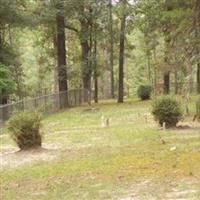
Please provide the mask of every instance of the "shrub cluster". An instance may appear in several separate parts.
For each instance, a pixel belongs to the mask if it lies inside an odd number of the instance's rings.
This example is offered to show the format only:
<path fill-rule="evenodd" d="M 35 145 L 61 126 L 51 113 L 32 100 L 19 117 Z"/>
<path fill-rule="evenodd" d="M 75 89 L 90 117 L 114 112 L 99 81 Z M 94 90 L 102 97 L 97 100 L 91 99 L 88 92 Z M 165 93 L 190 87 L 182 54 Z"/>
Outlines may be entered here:
<path fill-rule="evenodd" d="M 35 147 L 40 147 L 42 142 L 42 135 L 40 131 L 41 125 L 41 116 L 39 113 L 35 112 L 22 112 L 18 113 L 15 113 L 9 120 L 7 124 L 7 127 L 12 139 L 13 139 L 21 150 L 28 149 Z"/>
<path fill-rule="evenodd" d="M 150 85 L 140 85 L 137 92 L 138 96 L 141 100 L 149 100 L 151 96 L 152 88 Z"/>
<path fill-rule="evenodd" d="M 154 116 L 156 121 L 158 121 L 161 126 L 162 126 L 164 122 L 166 126 L 166 128 L 175 127 L 180 119 L 181 119 L 182 115 L 181 107 L 177 101 L 174 98 L 167 96 L 163 97 L 161 97 L 157 99 L 153 102 L 153 108 L 152 113 Z"/>

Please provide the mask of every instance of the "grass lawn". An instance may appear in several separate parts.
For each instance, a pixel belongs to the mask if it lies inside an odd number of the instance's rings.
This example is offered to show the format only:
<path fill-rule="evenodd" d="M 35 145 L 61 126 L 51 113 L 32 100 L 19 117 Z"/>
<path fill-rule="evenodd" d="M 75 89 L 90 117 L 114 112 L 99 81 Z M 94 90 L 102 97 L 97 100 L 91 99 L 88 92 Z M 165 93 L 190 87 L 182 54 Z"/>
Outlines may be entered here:
<path fill-rule="evenodd" d="M 18 149 L 12 142 L 7 134 L 1 135 L 1 168 L 0 172 L 1 188 L 1 195 L 0 199 L 5 200 L 72 200 L 114 199 L 125 200 L 131 199 L 138 200 L 161 200 L 175 199 L 200 200 L 200 128 L 194 128 L 167 130 L 161 130 L 155 122 L 150 114 L 151 109 L 150 102 L 142 102 L 135 100 L 129 100 L 123 104 L 117 104 L 112 101 L 106 101 L 97 105 L 91 106 L 98 109 L 91 110 L 86 107 L 72 108 L 63 112 L 46 117 L 43 122 L 44 140 L 44 150 L 40 151 L 30 152 L 12 153 Z M 106 128 L 101 128 L 101 116 L 103 115 L 110 119 L 110 126 Z"/>

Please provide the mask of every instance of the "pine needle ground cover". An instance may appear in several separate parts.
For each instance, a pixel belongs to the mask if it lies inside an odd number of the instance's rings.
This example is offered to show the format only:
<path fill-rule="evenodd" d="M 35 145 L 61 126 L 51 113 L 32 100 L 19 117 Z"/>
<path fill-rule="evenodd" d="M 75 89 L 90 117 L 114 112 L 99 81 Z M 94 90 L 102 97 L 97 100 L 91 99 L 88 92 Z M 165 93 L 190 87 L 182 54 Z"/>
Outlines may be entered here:
<path fill-rule="evenodd" d="M 137 100 L 130 100 L 125 103 L 119 105 L 112 101 L 103 102 L 98 105 L 92 105 L 92 108 L 88 107 L 73 108 L 45 118 L 43 122 L 43 130 L 45 134 L 43 150 L 30 152 L 16 152 L 18 149 L 12 142 L 7 134 L 1 135 L 1 169 L 0 173 L 1 195 L 0 199 L 7 200 L 60 200 L 81 199 L 85 200 L 102 199 L 118 199 L 122 200 L 129 199 L 143 200 L 164 199 L 181 199 L 196 200 L 200 199 L 200 131 L 198 122 L 194 127 L 190 128 L 163 130 L 155 123 L 151 114 L 151 101 L 141 102 Z M 101 122 L 102 114 L 105 118 L 109 118 L 109 127 L 101 128 Z M 186 123 L 194 123 L 189 119 Z"/>

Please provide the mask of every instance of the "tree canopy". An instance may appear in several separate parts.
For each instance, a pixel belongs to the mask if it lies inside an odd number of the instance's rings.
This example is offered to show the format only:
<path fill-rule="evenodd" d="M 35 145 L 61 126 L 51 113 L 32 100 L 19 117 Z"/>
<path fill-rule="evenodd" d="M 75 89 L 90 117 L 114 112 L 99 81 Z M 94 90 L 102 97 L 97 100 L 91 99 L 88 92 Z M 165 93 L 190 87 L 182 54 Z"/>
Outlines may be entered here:
<path fill-rule="evenodd" d="M 172 90 L 176 93 L 200 92 L 200 58 L 199 54 L 200 42 L 200 4 L 198 0 L 135 0 L 131 1 L 125 0 L 114 1 L 110 0 L 47 0 L 43 1 L 21 0 L 0 0 L 0 14 L 1 18 L 0 25 L 0 88 L 2 96 L 6 96 L 7 100 L 14 101 L 18 99 L 67 90 L 84 88 L 93 94 L 95 102 L 98 102 L 98 97 L 118 97 L 118 101 L 123 102 L 122 97 L 136 94 L 137 88 L 143 84 L 152 85 L 155 94 L 163 92 L 167 94 Z"/>

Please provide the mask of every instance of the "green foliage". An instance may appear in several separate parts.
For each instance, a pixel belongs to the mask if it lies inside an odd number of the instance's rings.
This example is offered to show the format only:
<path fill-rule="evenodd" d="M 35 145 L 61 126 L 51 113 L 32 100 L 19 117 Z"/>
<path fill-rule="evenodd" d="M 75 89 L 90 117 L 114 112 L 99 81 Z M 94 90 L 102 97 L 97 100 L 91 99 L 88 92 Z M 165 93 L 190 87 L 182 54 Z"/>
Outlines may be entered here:
<path fill-rule="evenodd" d="M 182 91 L 181 88 L 183 82 L 188 85 L 188 81 L 195 82 L 196 76 L 196 66 L 198 62 L 199 42 L 199 34 L 193 34 L 199 32 L 200 27 L 197 18 L 199 18 L 199 5 L 197 1 L 175 0 L 147 0 L 131 1 L 123 0 L 119 1 L 105 0 L 100 1 L 94 0 L 50 0 L 46 1 L 20 0 L 0 0 L 0 14 L 1 18 L 0 31 L 0 62 L 9 67 L 12 79 L 15 83 L 17 89 L 10 92 L 5 91 L 10 99 L 39 95 L 52 92 L 54 83 L 54 77 L 57 78 L 57 74 L 55 66 L 57 57 L 56 52 L 56 17 L 62 7 L 62 14 L 65 18 L 67 35 L 66 40 L 67 72 L 69 89 L 82 87 L 82 74 L 90 72 L 91 76 L 99 76 L 99 85 L 105 85 L 100 92 L 104 93 L 108 93 L 106 88 L 110 88 L 110 74 L 109 70 L 113 69 L 115 92 L 116 94 L 118 78 L 118 57 L 119 47 L 118 43 L 120 35 L 119 26 L 120 19 L 123 15 L 127 15 L 126 26 L 126 71 L 124 79 L 125 83 L 124 85 L 125 93 L 131 96 L 135 95 L 139 86 L 148 82 L 153 84 L 154 87 L 162 82 L 163 74 L 163 66 L 168 66 L 171 72 L 176 72 L 177 76 L 174 81 L 170 76 L 170 82 L 178 82 L 179 86 L 178 91 Z M 81 47 L 81 41 L 87 43 L 88 49 L 87 55 L 83 57 L 84 53 Z M 109 59 L 111 47 L 111 40 L 115 41 L 113 45 L 114 51 L 113 59 Z M 94 41 L 97 41 L 97 52 L 95 53 L 94 48 L 89 50 L 90 46 L 94 46 Z M 112 30 L 112 40 L 110 36 L 110 28 L 112 24 Z M 6 84 L 1 78 L 1 85 L 12 85 Z M 110 7 L 112 11 L 112 21 L 110 17 Z M 186 77 L 190 77 L 186 82 Z"/>
<path fill-rule="evenodd" d="M 40 130 L 41 126 L 41 116 L 39 113 L 35 112 L 21 112 L 13 115 L 9 120 L 7 124 L 7 127 L 10 133 L 11 137 L 16 143 L 21 150 L 36 147 L 40 147 L 42 142 L 42 135 Z"/>
<path fill-rule="evenodd" d="M 0 0 L 0 8 L 1 24 L 12 24 L 12 25 L 17 27 L 19 26 L 23 27 L 24 26 L 33 25 L 30 23 L 33 23 L 35 19 L 35 17 L 34 19 L 30 13 L 28 13 L 32 10 L 29 7 L 29 12 L 27 11 L 28 6 L 29 6 L 33 5 L 33 1 L 27 1 L 21 0 L 17 1 L 9 0 Z"/>
<path fill-rule="evenodd" d="M 175 127 L 179 120 L 181 119 L 182 115 L 181 107 L 177 101 L 177 100 L 169 96 L 164 96 L 166 97 L 161 97 L 157 99 L 153 102 L 153 108 L 152 113 L 157 121 L 158 121 L 161 126 L 162 126 L 164 122 L 167 128 L 171 127 Z"/>
<path fill-rule="evenodd" d="M 139 98 L 141 98 L 141 100 L 149 100 L 151 95 L 152 89 L 153 88 L 149 85 L 140 85 L 137 92 Z"/>
<path fill-rule="evenodd" d="M 4 64 L 0 63 L 0 91 L 5 90 L 8 92 L 11 92 L 14 88 L 14 82 L 11 77 L 11 73 L 9 69 Z"/>

